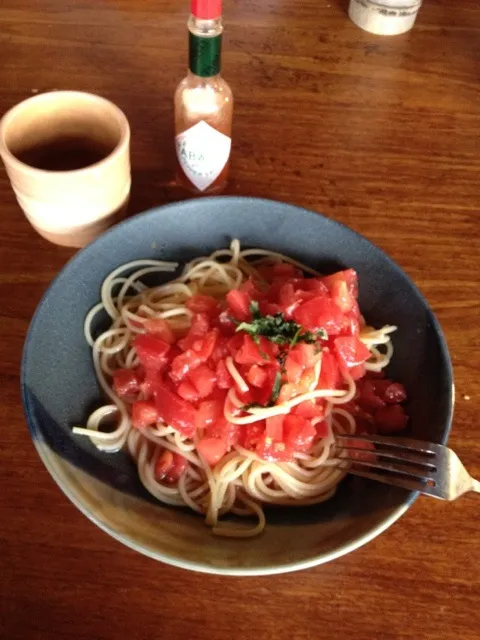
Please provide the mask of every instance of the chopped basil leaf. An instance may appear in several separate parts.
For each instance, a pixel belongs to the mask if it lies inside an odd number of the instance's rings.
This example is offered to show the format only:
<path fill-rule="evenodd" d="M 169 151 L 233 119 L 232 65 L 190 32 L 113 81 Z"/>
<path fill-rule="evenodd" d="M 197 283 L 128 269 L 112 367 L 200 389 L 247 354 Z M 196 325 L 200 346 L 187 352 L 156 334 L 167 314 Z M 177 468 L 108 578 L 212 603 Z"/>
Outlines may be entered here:
<path fill-rule="evenodd" d="M 278 399 L 280 393 L 282 377 L 281 373 L 277 371 L 274 382 L 272 394 L 270 402 L 271 405 L 275 405 Z"/>
<path fill-rule="evenodd" d="M 328 335 L 323 328 L 316 332 L 304 331 L 300 324 L 290 320 L 285 320 L 282 314 L 278 313 L 273 316 L 269 315 L 262 316 L 259 311 L 259 306 L 257 301 L 252 301 L 250 305 L 250 310 L 252 314 L 252 322 L 242 322 L 238 324 L 236 331 L 244 331 L 250 335 L 258 345 L 258 336 L 263 336 L 272 342 L 279 345 L 288 345 L 292 347 L 299 342 L 304 342 L 310 344 L 314 344 L 320 339 L 327 339 Z"/>
<path fill-rule="evenodd" d="M 299 327 L 297 331 L 292 339 L 290 343 L 290 348 L 292 348 L 297 342 L 300 336 L 302 329 L 299 325 Z"/>

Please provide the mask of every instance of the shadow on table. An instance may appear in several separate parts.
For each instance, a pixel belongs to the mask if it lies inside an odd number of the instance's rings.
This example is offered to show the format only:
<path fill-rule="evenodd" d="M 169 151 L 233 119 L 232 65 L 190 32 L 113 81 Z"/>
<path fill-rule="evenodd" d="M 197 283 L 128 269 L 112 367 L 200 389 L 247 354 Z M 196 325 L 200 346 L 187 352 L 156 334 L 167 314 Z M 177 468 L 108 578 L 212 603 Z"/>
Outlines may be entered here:
<path fill-rule="evenodd" d="M 349 5 L 350 0 L 329 0 L 330 3 L 335 5 L 339 7 L 344 13 L 348 15 L 348 11 Z"/>

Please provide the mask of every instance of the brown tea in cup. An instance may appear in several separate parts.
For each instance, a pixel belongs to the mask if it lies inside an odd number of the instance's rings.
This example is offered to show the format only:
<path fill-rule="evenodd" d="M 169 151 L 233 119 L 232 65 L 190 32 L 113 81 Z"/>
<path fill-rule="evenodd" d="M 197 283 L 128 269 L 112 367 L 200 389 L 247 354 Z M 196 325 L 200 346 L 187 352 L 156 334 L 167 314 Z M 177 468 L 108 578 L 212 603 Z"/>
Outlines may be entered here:
<path fill-rule="evenodd" d="M 88 93 L 60 91 L 39 95 L 22 102 L 7 113 L 0 122 L 0 152 L 19 203 L 32 225 L 42 236 L 58 244 L 82 247 L 124 216 L 129 197 L 131 181 L 129 150 L 130 142 L 130 130 L 127 119 L 120 109 L 106 99 Z"/>

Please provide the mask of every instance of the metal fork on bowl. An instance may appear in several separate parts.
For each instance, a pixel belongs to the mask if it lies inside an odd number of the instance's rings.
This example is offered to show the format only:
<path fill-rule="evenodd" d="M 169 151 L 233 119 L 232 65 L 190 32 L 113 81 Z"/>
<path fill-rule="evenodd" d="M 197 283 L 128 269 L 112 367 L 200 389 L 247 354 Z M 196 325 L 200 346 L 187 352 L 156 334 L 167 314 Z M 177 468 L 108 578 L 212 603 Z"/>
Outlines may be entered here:
<path fill-rule="evenodd" d="M 427 494 L 437 498 L 451 501 L 468 492 L 480 492 L 480 482 L 471 477 L 455 453 L 446 446 L 411 439 L 380 436 L 353 436 L 336 434 L 336 440 L 342 451 L 342 459 L 351 462 L 349 472 L 355 475 Z"/>

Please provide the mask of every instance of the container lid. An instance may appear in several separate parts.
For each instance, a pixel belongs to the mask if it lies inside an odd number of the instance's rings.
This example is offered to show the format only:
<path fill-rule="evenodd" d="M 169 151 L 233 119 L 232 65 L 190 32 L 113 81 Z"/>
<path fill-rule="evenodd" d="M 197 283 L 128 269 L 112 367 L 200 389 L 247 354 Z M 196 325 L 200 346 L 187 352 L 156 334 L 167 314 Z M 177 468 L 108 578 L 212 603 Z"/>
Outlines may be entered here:
<path fill-rule="evenodd" d="M 349 17 L 356 25 L 365 30 L 378 35 L 394 35 L 404 33 L 412 28 L 423 0 L 420 0 L 371 0 L 350 0 L 349 11 Z"/>
<path fill-rule="evenodd" d="M 213 19 L 219 18 L 222 13 L 222 0 L 191 0 L 191 12 L 196 18 L 208 20 Z"/>

